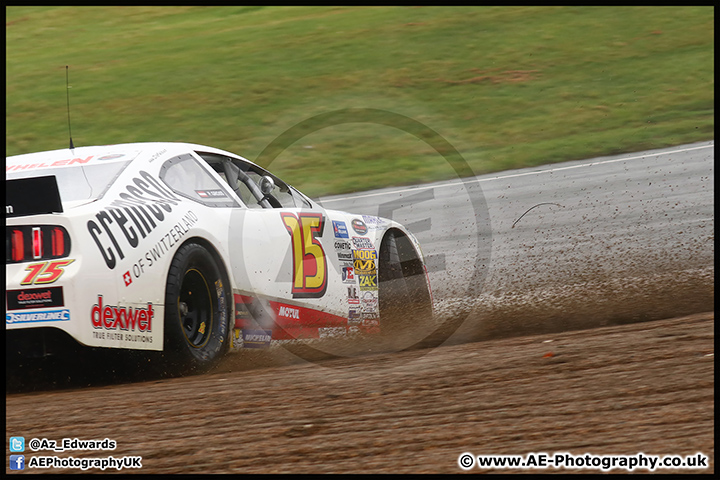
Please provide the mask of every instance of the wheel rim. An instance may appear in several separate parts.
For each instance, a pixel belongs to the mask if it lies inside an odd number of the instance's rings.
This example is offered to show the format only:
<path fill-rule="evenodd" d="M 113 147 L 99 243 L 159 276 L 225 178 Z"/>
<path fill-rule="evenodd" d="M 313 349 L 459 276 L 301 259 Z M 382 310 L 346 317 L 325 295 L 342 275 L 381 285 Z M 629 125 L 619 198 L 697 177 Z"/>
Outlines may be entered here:
<path fill-rule="evenodd" d="M 213 315 L 213 308 L 210 289 L 207 281 L 200 271 L 191 268 L 185 274 L 178 299 L 178 314 L 183 332 L 189 345 L 195 348 L 202 348 L 209 340 L 212 329 Z"/>

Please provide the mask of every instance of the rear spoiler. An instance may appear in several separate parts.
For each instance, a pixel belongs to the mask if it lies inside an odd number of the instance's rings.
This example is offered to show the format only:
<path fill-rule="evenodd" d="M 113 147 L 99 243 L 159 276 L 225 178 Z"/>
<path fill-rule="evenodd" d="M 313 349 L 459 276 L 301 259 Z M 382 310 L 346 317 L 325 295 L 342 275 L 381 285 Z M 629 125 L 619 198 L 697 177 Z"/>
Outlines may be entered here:
<path fill-rule="evenodd" d="M 6 180 L 6 217 L 16 217 L 52 213 L 63 213 L 63 208 L 55 175 L 38 177 Z"/>

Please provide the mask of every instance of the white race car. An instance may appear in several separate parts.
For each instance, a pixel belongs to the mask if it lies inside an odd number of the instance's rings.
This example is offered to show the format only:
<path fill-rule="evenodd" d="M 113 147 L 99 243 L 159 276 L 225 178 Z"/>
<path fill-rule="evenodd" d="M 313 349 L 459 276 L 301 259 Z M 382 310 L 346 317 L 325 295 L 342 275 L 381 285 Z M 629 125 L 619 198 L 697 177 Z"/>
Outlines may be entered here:
<path fill-rule="evenodd" d="M 392 335 L 397 310 L 417 318 L 432 314 L 432 298 L 422 253 L 415 237 L 400 224 L 383 218 L 327 210 L 259 166 L 239 156 L 215 148 L 185 143 L 137 143 L 56 150 L 6 158 L 6 340 L 9 353 L 33 355 L 45 353 L 68 336 L 83 346 L 158 351 L 177 372 L 206 370 L 228 351 L 268 346 L 272 340 L 312 338 L 355 332 Z"/>

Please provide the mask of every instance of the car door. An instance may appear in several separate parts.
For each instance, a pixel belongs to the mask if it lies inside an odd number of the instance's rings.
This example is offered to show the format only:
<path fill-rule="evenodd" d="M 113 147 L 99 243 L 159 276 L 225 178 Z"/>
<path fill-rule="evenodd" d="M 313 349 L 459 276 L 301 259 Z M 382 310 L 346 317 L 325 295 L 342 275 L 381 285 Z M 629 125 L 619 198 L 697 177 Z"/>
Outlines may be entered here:
<path fill-rule="evenodd" d="M 346 327 L 348 314 L 346 285 L 342 283 L 342 270 L 334 251 L 333 221 L 325 210 L 275 176 L 254 164 L 235 157 L 218 158 L 202 154 L 203 157 L 230 186 L 246 207 L 236 209 L 231 218 L 229 240 L 233 275 L 242 294 L 256 299 L 251 311 L 263 328 L 267 328 L 270 320 L 278 327 L 277 338 L 318 336 L 318 328 Z"/>

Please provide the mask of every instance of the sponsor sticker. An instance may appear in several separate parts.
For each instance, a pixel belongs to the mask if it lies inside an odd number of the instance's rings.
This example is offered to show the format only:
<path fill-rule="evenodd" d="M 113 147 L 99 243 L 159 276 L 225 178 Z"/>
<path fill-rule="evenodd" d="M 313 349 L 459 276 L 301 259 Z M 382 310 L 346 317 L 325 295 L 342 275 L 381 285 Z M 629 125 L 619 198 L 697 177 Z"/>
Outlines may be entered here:
<path fill-rule="evenodd" d="M 97 160 L 102 161 L 113 160 L 124 157 L 126 155 L 124 154 L 108 154 L 97 158 Z"/>
<path fill-rule="evenodd" d="M 269 346 L 272 336 L 272 330 L 247 329 L 242 329 L 243 348 L 263 348 Z"/>
<path fill-rule="evenodd" d="M 353 250 L 354 265 L 354 269 L 357 274 L 365 274 L 367 275 L 376 273 L 376 266 L 377 252 L 374 250 Z"/>
<path fill-rule="evenodd" d="M 361 291 L 376 290 L 378 289 L 377 282 L 377 275 L 373 274 L 367 275 L 363 275 L 357 274 L 359 286 Z"/>
<path fill-rule="evenodd" d="M 344 265 L 341 267 L 342 271 L 342 282 L 345 283 L 351 284 L 355 284 L 355 282 L 354 267 L 348 264 L 349 265 Z"/>
<path fill-rule="evenodd" d="M 374 216 L 363 215 L 363 219 L 368 228 L 377 228 L 385 225 L 385 223 L 381 218 Z"/>
<path fill-rule="evenodd" d="M 70 320 L 70 309 L 58 309 L 56 310 L 37 311 L 16 313 L 12 312 L 6 312 L 6 324 L 28 323 L 43 322 L 68 321 Z"/>
<path fill-rule="evenodd" d="M 298 320 L 300 320 L 300 312 L 298 308 L 293 307 L 284 305 L 280 305 L 278 309 L 278 317 L 283 318 Z"/>
<path fill-rule="evenodd" d="M 343 326 L 344 327 L 318 327 L 318 336 L 321 338 L 344 336 L 347 332 L 347 328 Z"/>
<path fill-rule="evenodd" d="M 334 236 L 337 238 L 348 238 L 348 233 L 347 228 L 345 222 L 341 221 L 332 221 L 333 226 Z"/>
<path fill-rule="evenodd" d="M 377 314 L 378 310 L 378 298 L 374 292 L 368 291 L 364 291 L 361 300 L 362 313 L 372 313 Z"/>
<path fill-rule="evenodd" d="M 351 305 L 358 305 L 360 304 L 360 300 L 358 296 L 357 286 L 349 286 L 347 287 L 348 297 L 348 303 Z"/>
<path fill-rule="evenodd" d="M 63 287 L 49 287 L 47 288 L 36 288 L 16 290 L 8 290 L 6 294 L 7 306 L 8 310 L 16 310 L 55 307 L 64 306 Z"/>
<path fill-rule="evenodd" d="M 365 223 L 361 220 L 356 218 L 352 220 L 351 224 L 354 231 L 360 235 L 363 235 L 367 233 L 368 229 Z"/>
<path fill-rule="evenodd" d="M 366 237 L 352 237 L 352 243 L 355 249 L 368 249 L 375 250 L 371 240 Z"/>
<path fill-rule="evenodd" d="M 360 327 L 363 332 L 370 334 L 376 334 L 380 332 L 380 326 L 379 319 L 375 318 L 363 318 Z"/>
<path fill-rule="evenodd" d="M 351 244 L 347 241 L 341 240 L 335 240 L 334 245 L 339 262 L 352 262 Z"/>
<path fill-rule="evenodd" d="M 195 190 L 196 194 L 201 198 L 222 198 L 227 196 L 223 190 L 217 189 L 210 190 Z"/>

